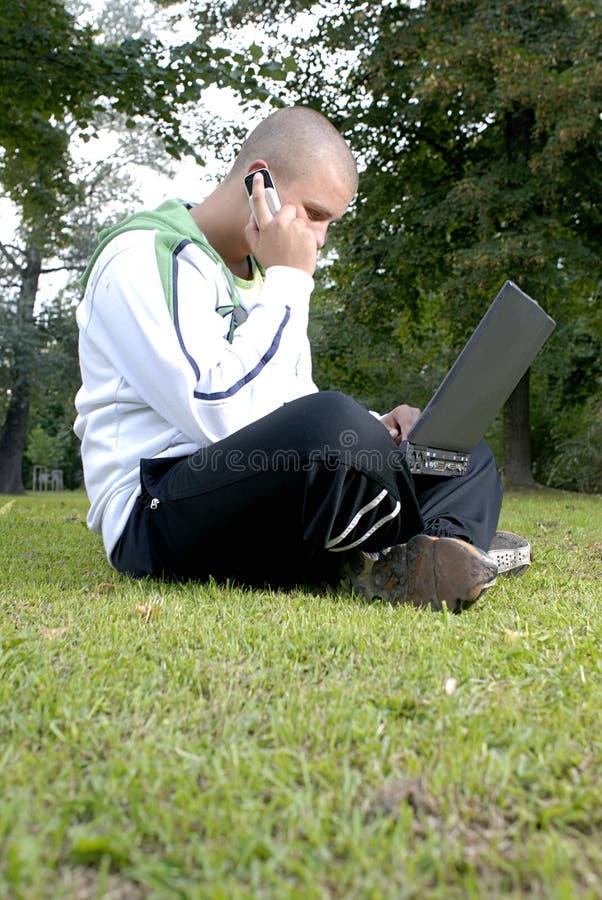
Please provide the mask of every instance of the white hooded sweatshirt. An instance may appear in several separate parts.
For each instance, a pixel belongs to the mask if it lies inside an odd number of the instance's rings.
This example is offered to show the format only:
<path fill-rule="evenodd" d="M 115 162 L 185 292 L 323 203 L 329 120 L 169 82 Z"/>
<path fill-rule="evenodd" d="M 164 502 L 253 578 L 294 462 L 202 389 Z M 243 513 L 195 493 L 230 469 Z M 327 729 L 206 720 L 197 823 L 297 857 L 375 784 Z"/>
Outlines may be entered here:
<path fill-rule="evenodd" d="M 77 418 L 73 429 L 81 441 L 85 483 L 91 505 L 87 525 L 102 535 L 109 559 L 140 490 L 139 462 L 143 458 L 183 456 L 220 440 L 292 400 L 317 391 L 311 376 L 311 358 L 307 332 L 309 301 L 314 279 L 299 269 L 282 266 L 269 267 L 263 278 L 254 265 L 254 283 L 236 280 L 196 226 L 187 208 L 178 201 L 169 201 L 154 212 L 137 214 L 101 235 L 101 242 L 85 274 L 86 293 L 77 311 L 82 386 L 76 397 Z"/>

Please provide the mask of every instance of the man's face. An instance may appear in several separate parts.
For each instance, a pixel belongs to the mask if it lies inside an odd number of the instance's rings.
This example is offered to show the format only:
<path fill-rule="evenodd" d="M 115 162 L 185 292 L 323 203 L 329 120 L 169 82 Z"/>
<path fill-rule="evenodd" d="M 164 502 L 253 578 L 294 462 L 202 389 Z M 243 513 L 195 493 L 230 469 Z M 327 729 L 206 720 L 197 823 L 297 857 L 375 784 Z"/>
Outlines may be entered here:
<path fill-rule="evenodd" d="M 295 205 L 297 216 L 305 221 L 314 233 L 318 250 L 324 246 L 328 227 L 332 222 L 341 218 L 352 200 L 355 190 L 355 185 L 351 185 L 348 178 L 342 175 L 332 163 L 325 162 L 316 168 L 306 177 L 287 183 L 276 185 L 282 205 L 286 203 Z"/>

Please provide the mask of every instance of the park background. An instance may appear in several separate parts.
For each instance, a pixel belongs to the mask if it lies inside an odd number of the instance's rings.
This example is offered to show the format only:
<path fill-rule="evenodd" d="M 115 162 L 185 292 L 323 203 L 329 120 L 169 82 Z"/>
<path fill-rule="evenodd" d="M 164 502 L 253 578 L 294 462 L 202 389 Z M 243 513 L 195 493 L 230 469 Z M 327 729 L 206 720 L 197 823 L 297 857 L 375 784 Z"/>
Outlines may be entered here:
<path fill-rule="evenodd" d="M 0 805 L 0 897 L 28 900 L 137 900 L 141 898 L 317 898 L 592 898 L 602 896 L 602 475 L 600 247 L 602 28 L 599 0 L 368 2 L 109 3 L 103 8 L 54 0 L 13 0 L 0 5 Z M 502 579 L 466 614 L 455 616 L 303 591 L 243 590 L 233 585 L 137 581 L 115 574 L 86 522 L 87 500 L 83 490 L 26 494 L 34 464 L 61 469 L 68 489 L 82 486 L 78 447 L 72 432 L 73 398 L 79 384 L 74 312 L 81 274 L 102 225 L 170 195 L 199 200 L 228 165 L 248 128 L 275 105 L 304 102 L 327 113 L 349 139 L 362 169 L 358 201 L 333 231 L 319 272 L 310 321 L 317 383 L 350 391 L 377 410 L 403 399 L 423 404 L 506 277 L 514 279 L 557 319 L 557 329 L 489 434 L 507 484 L 500 525 L 529 536 L 534 562 L 521 579 Z"/>
<path fill-rule="evenodd" d="M 585 492 L 602 491 L 601 118 L 602 79 L 600 10 L 598 1 L 312 3 L 300 0 L 277 3 L 147 3 L 135 7 L 115 0 L 104 7 L 23 0 L 3 6 L 0 21 L 0 173 L 2 222 L 0 252 L 0 492 L 13 493 L 30 486 L 34 464 L 61 470 L 67 488 L 81 486 L 78 443 L 72 432 L 74 396 L 79 382 L 74 308 L 81 294 L 79 279 L 102 226 L 171 195 L 199 201 L 228 166 L 249 128 L 273 107 L 295 103 L 312 105 L 330 117 L 350 142 L 361 167 L 360 190 L 351 211 L 334 228 L 320 266 L 310 322 L 317 385 L 347 391 L 372 408 L 386 410 L 403 401 L 423 406 L 504 280 L 513 279 L 558 321 L 556 331 L 487 434 L 508 485 L 538 483 Z"/>

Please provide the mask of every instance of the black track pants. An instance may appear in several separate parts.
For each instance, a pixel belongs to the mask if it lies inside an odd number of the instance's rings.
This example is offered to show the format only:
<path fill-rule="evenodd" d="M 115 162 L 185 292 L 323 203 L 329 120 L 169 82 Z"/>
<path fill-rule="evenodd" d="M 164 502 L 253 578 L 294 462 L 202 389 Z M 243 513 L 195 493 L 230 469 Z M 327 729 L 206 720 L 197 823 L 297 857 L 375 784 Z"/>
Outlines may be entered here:
<path fill-rule="evenodd" d="M 120 571 L 138 576 L 157 575 L 178 578 L 230 578 L 251 584 L 285 585 L 336 580 L 344 553 L 355 548 L 373 551 L 404 542 L 416 533 L 459 536 L 481 547 L 488 547 L 496 527 L 501 504 L 501 485 L 490 450 L 482 443 L 472 455 L 470 472 L 460 478 L 411 477 L 402 455 L 382 424 L 354 399 L 336 392 L 321 392 L 295 400 L 218 443 L 185 458 L 141 460 L 141 493 L 112 555 L 112 563 Z"/>

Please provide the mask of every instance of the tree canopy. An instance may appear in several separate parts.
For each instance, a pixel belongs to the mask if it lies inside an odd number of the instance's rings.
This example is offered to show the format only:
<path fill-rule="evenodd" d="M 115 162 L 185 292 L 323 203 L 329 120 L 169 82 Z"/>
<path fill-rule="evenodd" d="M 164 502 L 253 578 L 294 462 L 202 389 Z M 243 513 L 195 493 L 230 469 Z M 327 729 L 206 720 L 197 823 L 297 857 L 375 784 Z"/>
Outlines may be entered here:
<path fill-rule="evenodd" d="M 261 67 L 258 58 L 248 66 L 241 65 L 242 53 L 222 47 L 208 27 L 198 31 L 192 39 L 173 47 L 143 32 L 123 35 L 82 23 L 65 0 L 18 0 L 0 7 L 0 184 L 3 196 L 9 198 L 19 211 L 20 223 L 14 245 L 0 244 L 0 270 L 7 278 L 0 315 L 3 342 L 0 369 L 4 380 L 0 408 L 4 414 L 0 430 L 0 491 L 18 492 L 23 489 L 21 471 L 40 330 L 35 308 L 39 282 L 46 261 L 63 252 L 73 257 L 78 210 L 89 200 L 88 185 L 78 170 L 72 154 L 73 136 L 88 141 L 107 121 L 137 132 L 142 137 L 150 127 L 171 155 L 198 154 L 182 134 L 181 110 L 197 102 L 202 88 L 209 84 L 231 85 L 244 96 L 261 93 L 255 78 Z M 272 59 L 267 70 L 276 71 L 280 63 Z"/>
<path fill-rule="evenodd" d="M 241 97 L 269 98 L 276 103 L 307 103 L 327 113 L 349 140 L 361 165 L 360 189 L 353 209 L 336 227 L 311 317 L 318 384 L 345 389 L 376 409 L 398 402 L 424 403 L 504 280 L 511 277 L 555 316 L 559 326 L 532 371 L 530 398 L 527 379 L 506 406 L 503 456 L 507 474 L 518 459 L 518 480 L 530 473 L 529 448 L 516 442 L 516 435 L 532 430 L 537 475 L 567 487 L 584 486 L 580 472 L 589 471 L 587 485 L 602 488 L 602 451 L 589 450 L 588 462 L 566 443 L 567 423 L 577 423 L 576 446 L 594 448 L 602 443 L 602 243 L 600 159 L 602 154 L 602 22 L 598 0 L 445 0 L 314 3 L 309 0 L 189 2 L 198 29 L 196 38 L 173 49 L 139 31 L 116 39 L 79 22 L 62 0 L 18 0 L 0 9 L 0 101 L 7 112 L 0 122 L 0 184 L 23 212 L 22 258 L 29 261 L 29 288 L 39 261 L 74 239 L 67 213 L 80 203 L 84 186 L 75 176 L 69 148 L 72 134 L 91 137 L 100 122 L 114 115 L 135 131 L 145 121 L 174 155 L 185 148 L 180 112 L 208 82 L 235 86 Z M 258 25 L 279 49 L 271 54 L 255 43 L 243 50 L 246 25 Z M 565 446 L 575 464 L 558 468 L 556 448 Z M 0 364 L 14 373 L 15 353 L 7 353 Z M 491 433 L 501 459 L 503 439 Z"/>
<path fill-rule="evenodd" d="M 326 286 L 317 305 L 313 328 L 321 351 L 317 367 L 325 384 L 338 383 L 373 404 L 393 403 L 405 385 L 413 402 L 424 403 L 504 280 L 511 278 L 543 305 L 558 321 L 557 331 L 536 363 L 532 408 L 542 460 L 560 411 L 599 394 L 602 374 L 602 323 L 599 300 L 602 281 L 600 164 L 602 152 L 602 21 L 597 0 L 432 0 L 412 3 L 382 2 L 324 4 L 318 27 L 295 43 L 299 70 L 288 99 L 317 106 L 333 119 L 350 140 L 363 167 L 355 210 L 336 227 L 337 260 L 326 271 Z M 516 397 L 507 424 L 506 464 L 521 449 L 512 444 L 513 435 L 529 416 L 525 391 Z M 239 21 L 272 20 L 274 5 L 243 2 L 235 4 Z M 278 3 L 278 17 L 292 20 L 309 8 L 305 0 Z"/>

